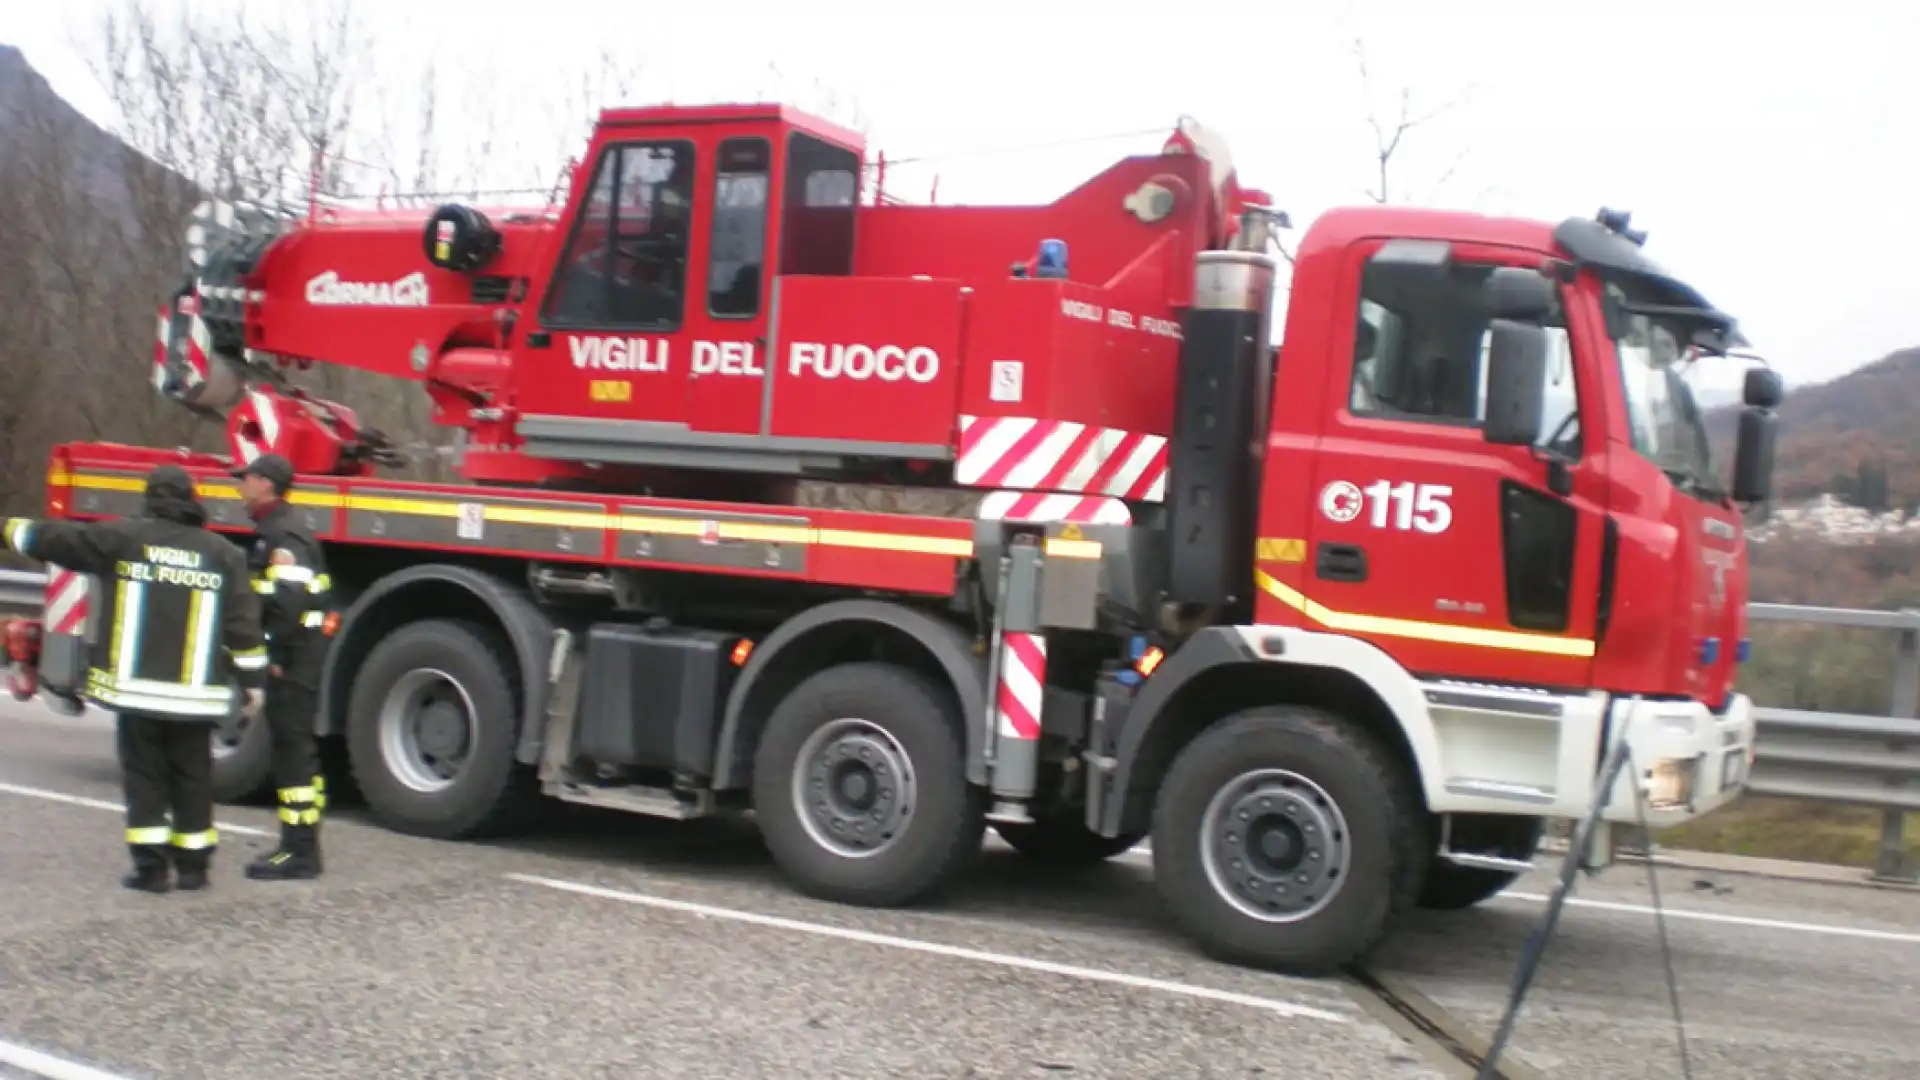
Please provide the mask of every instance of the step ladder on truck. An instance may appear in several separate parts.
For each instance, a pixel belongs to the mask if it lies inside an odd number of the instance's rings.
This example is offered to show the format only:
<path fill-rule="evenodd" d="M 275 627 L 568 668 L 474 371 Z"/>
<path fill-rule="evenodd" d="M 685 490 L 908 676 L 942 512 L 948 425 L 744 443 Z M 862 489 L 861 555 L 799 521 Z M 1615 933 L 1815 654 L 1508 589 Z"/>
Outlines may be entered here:
<path fill-rule="evenodd" d="M 296 463 L 294 505 L 326 546 L 336 599 L 320 720 L 381 824 L 450 840 L 508 830 L 545 798 L 684 819 L 750 809 L 782 873 L 805 894 L 860 905 L 908 905 L 954 881 L 992 828 L 1020 853 L 1055 864 L 1100 861 L 1150 838 L 1154 876 L 1172 919 L 1214 956 L 1283 971 L 1321 973 L 1364 956 L 1411 907 L 1459 908 L 1489 897 L 1529 866 L 1543 825 L 1605 802 L 1605 821 L 1634 821 L 1637 784 L 1655 826 L 1690 820 L 1738 796 L 1752 758 L 1753 710 L 1732 683 L 1745 647 L 1746 558 L 1739 505 L 1766 494 L 1780 384 L 1766 369 L 1749 371 L 1731 490 L 1719 488 L 1681 371 L 1742 343 L 1733 320 L 1646 257 L 1624 214 L 1536 222 L 1387 206 L 1334 210 L 1306 228 L 1295 255 L 1282 349 L 1271 347 L 1277 215 L 1264 194 L 1242 187 L 1221 140 L 1186 120 L 1159 151 L 1125 157 L 1050 204 L 934 207 L 864 194 L 861 137 L 788 107 L 744 105 L 605 110 L 560 204 L 539 211 L 447 204 L 429 211 L 207 202 L 193 221 L 185 282 L 161 310 L 153 379 L 159 391 L 227 428 L 230 456 L 89 442 L 54 449 L 47 510 L 77 520 L 134 513 L 143 470 L 167 460 L 195 471 L 217 529 L 247 528 L 228 469 L 270 450 Z M 295 383 L 316 362 L 418 381 L 460 441 L 457 484 L 387 480 L 396 443 Z M 88 627 L 69 621 L 24 632 L 15 658 L 40 694 L 72 702 Z M 237 798 L 265 783 L 264 733 L 251 730 L 218 763 L 223 792 Z M 1598 764 L 1623 739 L 1637 765 L 1611 792 L 1595 791 Z"/>

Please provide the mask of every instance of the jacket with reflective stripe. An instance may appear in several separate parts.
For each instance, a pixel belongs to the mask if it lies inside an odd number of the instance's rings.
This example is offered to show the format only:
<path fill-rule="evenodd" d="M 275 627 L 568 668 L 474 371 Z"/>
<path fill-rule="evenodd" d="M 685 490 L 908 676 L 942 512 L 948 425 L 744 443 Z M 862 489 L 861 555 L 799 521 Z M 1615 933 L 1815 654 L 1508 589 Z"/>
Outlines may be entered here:
<path fill-rule="evenodd" d="M 80 523 L 12 519 L 4 529 L 5 544 L 25 555 L 102 578 L 104 602 L 95 618 L 84 695 L 105 708 L 188 718 L 212 718 L 226 714 L 238 703 L 233 684 L 263 686 L 267 663 L 258 602 L 250 586 L 244 556 L 230 541 L 201 527 L 158 518 L 144 517 L 98 523 Z"/>
<path fill-rule="evenodd" d="M 280 666 L 283 678 L 317 689 L 326 640 L 321 630 L 332 597 L 323 548 L 290 505 L 283 501 L 271 506 L 256 521 L 256 536 L 247 554 L 247 564 L 253 576 L 253 589 L 263 604 L 262 618 L 272 664 Z"/>

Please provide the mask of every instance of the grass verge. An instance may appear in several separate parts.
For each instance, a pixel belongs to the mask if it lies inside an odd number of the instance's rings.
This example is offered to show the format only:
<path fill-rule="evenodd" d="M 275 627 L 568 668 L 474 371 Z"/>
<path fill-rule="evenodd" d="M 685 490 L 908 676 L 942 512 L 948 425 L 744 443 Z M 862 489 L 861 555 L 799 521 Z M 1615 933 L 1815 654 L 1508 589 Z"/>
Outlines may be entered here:
<path fill-rule="evenodd" d="M 1877 863 L 1882 830 L 1882 814 L 1878 811 L 1767 796 L 1747 795 L 1691 823 L 1671 829 L 1653 831 L 1654 843 L 1667 848 L 1858 867 L 1871 870 Z M 1920 858 L 1920 825 L 1909 818 L 1904 836 L 1910 858 Z"/>

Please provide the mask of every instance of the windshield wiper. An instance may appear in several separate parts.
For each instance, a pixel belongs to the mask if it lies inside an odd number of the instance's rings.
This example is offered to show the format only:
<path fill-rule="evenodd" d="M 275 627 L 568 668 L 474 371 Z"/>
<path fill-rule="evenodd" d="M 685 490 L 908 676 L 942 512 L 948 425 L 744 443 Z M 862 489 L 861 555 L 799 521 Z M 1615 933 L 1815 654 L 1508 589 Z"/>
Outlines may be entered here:
<path fill-rule="evenodd" d="M 1699 476 L 1690 470 L 1662 465 L 1662 471 L 1683 494 L 1711 501 L 1724 501 L 1727 497 L 1727 493 L 1719 488 L 1713 481 Z"/>
<path fill-rule="evenodd" d="M 1699 493 L 1700 482 L 1696 476 L 1689 470 L 1668 466 L 1662 466 L 1661 470 L 1675 485 L 1682 493 L 1691 495 Z"/>

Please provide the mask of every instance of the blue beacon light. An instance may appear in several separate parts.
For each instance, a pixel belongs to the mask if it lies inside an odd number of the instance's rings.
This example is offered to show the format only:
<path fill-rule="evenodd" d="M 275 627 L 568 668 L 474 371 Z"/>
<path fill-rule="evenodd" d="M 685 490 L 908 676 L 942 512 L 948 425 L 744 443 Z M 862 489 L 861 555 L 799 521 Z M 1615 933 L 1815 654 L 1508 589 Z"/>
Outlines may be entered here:
<path fill-rule="evenodd" d="M 1064 241 L 1056 238 L 1050 238 L 1040 241 L 1033 277 L 1043 279 L 1064 279 L 1068 277 L 1068 247 Z"/>

